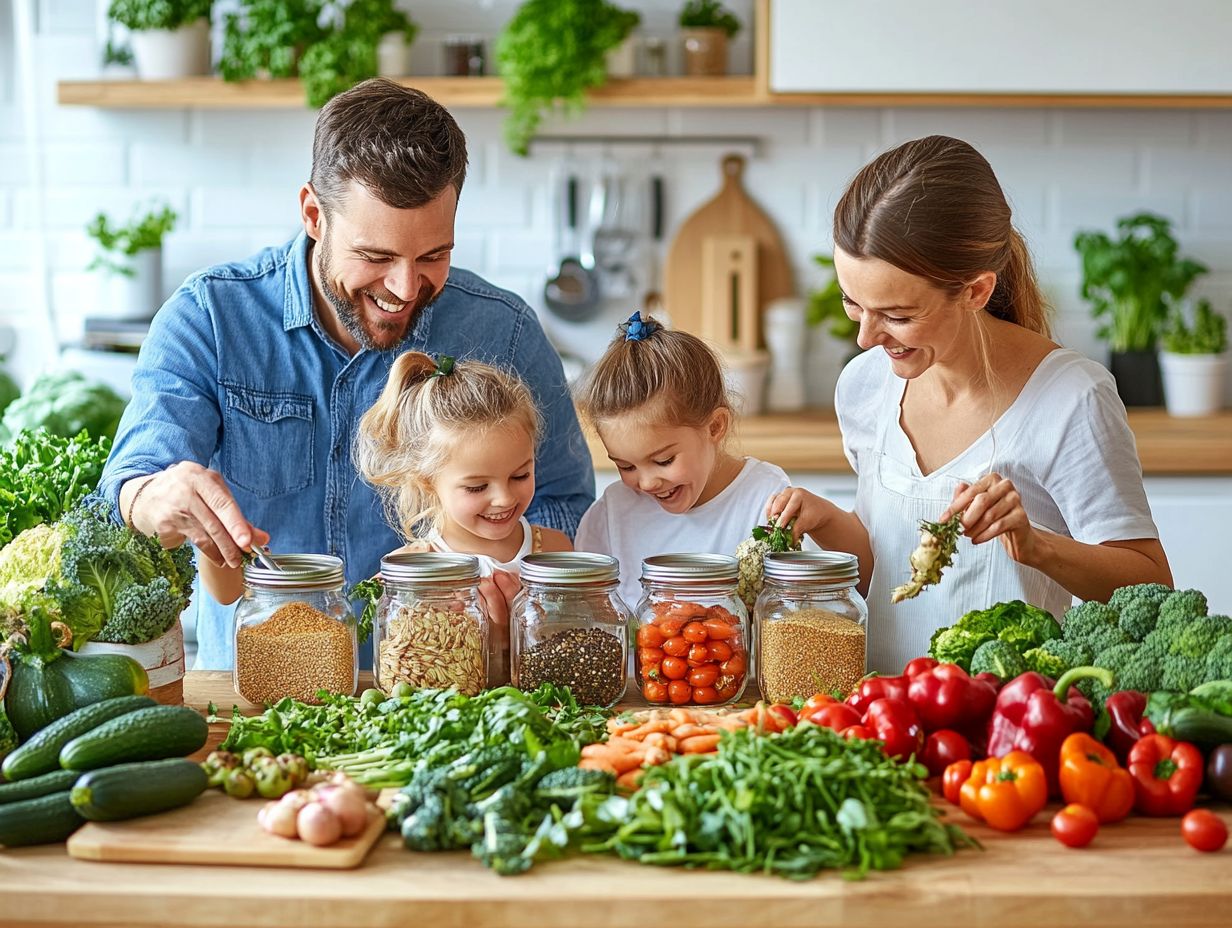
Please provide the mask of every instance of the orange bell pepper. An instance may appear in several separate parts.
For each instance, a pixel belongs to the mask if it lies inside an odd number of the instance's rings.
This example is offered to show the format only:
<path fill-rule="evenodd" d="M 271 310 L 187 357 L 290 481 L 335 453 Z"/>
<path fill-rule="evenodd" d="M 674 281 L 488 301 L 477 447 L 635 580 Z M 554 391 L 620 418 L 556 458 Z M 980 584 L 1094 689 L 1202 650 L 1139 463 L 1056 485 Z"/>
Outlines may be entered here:
<path fill-rule="evenodd" d="M 970 776 L 960 789 L 960 806 L 966 814 L 999 830 L 1014 831 L 1021 829 L 1045 806 L 1048 795 L 1048 785 L 1044 769 L 1031 755 L 1023 751 L 1012 751 L 1003 757 L 985 759 L 974 764 Z"/>
<path fill-rule="evenodd" d="M 1129 771 L 1119 767 L 1113 751 L 1086 733 L 1075 733 L 1068 736 L 1061 745 L 1059 776 L 1061 792 L 1066 803 L 1082 805 L 1092 810 L 1101 824 L 1119 821 L 1127 817 L 1134 804 L 1135 792 L 1133 779 Z"/>

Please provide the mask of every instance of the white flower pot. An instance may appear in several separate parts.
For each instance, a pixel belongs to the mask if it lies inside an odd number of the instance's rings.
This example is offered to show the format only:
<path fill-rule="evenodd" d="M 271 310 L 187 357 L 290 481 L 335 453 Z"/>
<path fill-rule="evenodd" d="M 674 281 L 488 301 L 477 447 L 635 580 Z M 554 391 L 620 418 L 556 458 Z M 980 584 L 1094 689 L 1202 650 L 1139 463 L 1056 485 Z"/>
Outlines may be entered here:
<path fill-rule="evenodd" d="M 766 407 L 769 412 L 793 412 L 804 408 L 806 401 L 806 387 L 804 377 L 806 338 L 805 301 L 799 298 L 783 298 L 772 302 L 765 310 L 763 316 L 763 330 L 771 358 L 770 376 L 766 391 Z"/>
<path fill-rule="evenodd" d="M 379 43 L 376 50 L 378 75 L 381 77 L 394 78 L 410 75 L 410 45 L 406 42 L 405 35 L 400 32 L 393 32 L 384 36 Z"/>
<path fill-rule="evenodd" d="M 162 302 L 161 264 L 162 260 L 161 248 L 140 251 L 128 261 L 135 273 L 131 276 L 105 271 L 99 303 L 92 315 L 96 317 L 117 320 L 139 321 L 152 319 Z"/>
<path fill-rule="evenodd" d="M 766 383 L 770 360 L 767 353 L 761 351 L 745 354 L 724 354 L 723 359 L 725 370 L 725 383 L 731 394 L 736 414 L 744 416 L 758 416 L 764 411 Z"/>
<path fill-rule="evenodd" d="M 608 78 L 630 78 L 636 75 L 636 40 L 634 36 L 629 36 L 620 44 L 607 53 L 605 59 L 606 70 Z"/>
<path fill-rule="evenodd" d="M 90 641 L 82 646 L 79 653 L 83 655 L 98 654 L 122 654 L 133 658 L 146 670 L 149 680 L 149 696 L 159 702 L 165 704 L 183 704 L 183 679 L 185 671 L 185 658 L 183 630 L 178 619 L 173 627 L 159 638 L 152 641 L 134 645 L 118 644 Z"/>
<path fill-rule="evenodd" d="M 195 22 L 175 30 L 134 31 L 130 37 L 138 74 L 142 80 L 166 80 L 208 74 L 210 65 L 209 42 L 209 21 L 204 17 Z"/>
<path fill-rule="evenodd" d="M 1211 415 L 1219 411 L 1223 404 L 1224 382 L 1228 362 L 1226 355 L 1198 354 L 1176 354 L 1164 351 L 1159 354 L 1163 378 L 1166 409 L 1170 416 L 1189 417 Z"/>

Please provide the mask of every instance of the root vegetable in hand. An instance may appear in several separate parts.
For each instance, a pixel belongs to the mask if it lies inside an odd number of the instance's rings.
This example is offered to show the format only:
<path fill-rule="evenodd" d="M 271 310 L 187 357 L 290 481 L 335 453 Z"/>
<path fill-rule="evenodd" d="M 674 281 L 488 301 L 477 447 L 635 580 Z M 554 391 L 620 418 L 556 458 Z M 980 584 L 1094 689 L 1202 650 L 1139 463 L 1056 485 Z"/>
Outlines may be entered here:
<path fill-rule="evenodd" d="M 962 534 L 961 513 L 957 513 L 948 520 L 940 523 L 924 521 L 920 523 L 920 543 L 910 556 L 909 561 L 912 571 L 910 581 L 893 589 L 890 602 L 897 603 L 917 596 L 925 586 L 940 583 L 942 571 L 951 565 L 956 550 L 958 536 Z"/>

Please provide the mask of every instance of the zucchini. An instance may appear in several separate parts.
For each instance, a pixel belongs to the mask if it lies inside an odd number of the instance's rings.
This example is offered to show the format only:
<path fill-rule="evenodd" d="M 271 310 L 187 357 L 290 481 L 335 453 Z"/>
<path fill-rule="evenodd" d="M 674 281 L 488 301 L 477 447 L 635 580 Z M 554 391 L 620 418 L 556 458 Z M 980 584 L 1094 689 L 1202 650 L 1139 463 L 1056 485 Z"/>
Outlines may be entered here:
<path fill-rule="evenodd" d="M 209 778 L 200 765 L 187 759 L 175 758 L 148 762 L 124 764 L 91 771 L 82 775 L 71 791 L 71 804 L 80 816 L 91 821 L 116 821 L 166 811 L 188 804 L 207 788 Z"/>
<path fill-rule="evenodd" d="M 0 784 L 0 805 L 41 797 L 56 792 L 61 792 L 69 789 L 80 775 L 78 772 L 57 769 L 53 772 L 16 782 Z"/>
<path fill-rule="evenodd" d="M 1189 706 L 1170 711 L 1158 729 L 1176 740 L 1193 743 L 1207 748 L 1232 742 L 1232 718 L 1204 708 Z"/>
<path fill-rule="evenodd" d="M 208 737 L 208 725 L 200 713 L 188 707 L 160 705 L 130 712 L 113 719 L 70 741 L 61 750 L 59 756 L 60 765 L 65 769 L 88 770 L 129 762 L 181 757 L 191 754 L 204 746 Z"/>
<path fill-rule="evenodd" d="M 157 706 L 156 701 L 147 696 L 121 696 L 83 707 L 72 712 L 40 730 L 6 757 L 0 769 L 8 780 L 21 780 L 60 769 L 59 756 L 61 749 L 70 741 L 112 719 L 139 709 Z"/>
<path fill-rule="evenodd" d="M 83 824 L 83 819 L 72 805 L 69 790 L 0 806 L 0 846 L 15 847 L 62 842 Z"/>

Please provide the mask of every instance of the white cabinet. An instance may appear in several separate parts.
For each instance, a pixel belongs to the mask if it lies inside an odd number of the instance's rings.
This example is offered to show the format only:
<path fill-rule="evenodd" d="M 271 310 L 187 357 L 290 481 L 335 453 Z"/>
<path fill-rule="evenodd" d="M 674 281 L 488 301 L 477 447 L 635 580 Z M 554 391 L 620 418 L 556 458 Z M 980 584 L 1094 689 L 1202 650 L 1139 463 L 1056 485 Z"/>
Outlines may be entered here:
<path fill-rule="evenodd" d="M 1225 0 L 1115 0 L 1032 0 L 1028 3 L 977 2 L 970 0 L 772 0 L 770 36 L 770 89 L 775 92 L 1077 94 L 1224 94 L 1232 92 L 1232 56 L 1227 52 L 1232 30 L 1232 4 Z"/>

